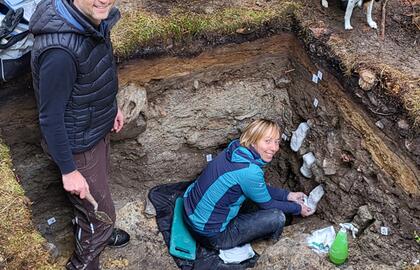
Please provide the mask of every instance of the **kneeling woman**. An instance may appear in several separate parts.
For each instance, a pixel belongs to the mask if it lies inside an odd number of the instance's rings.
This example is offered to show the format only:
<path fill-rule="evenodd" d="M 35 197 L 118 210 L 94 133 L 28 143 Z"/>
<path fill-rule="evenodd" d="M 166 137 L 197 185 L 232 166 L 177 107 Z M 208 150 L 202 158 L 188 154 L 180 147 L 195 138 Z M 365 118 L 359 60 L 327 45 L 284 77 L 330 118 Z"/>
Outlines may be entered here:
<path fill-rule="evenodd" d="M 279 149 L 280 135 L 280 127 L 273 121 L 260 119 L 253 122 L 246 128 L 239 141 L 235 140 L 211 162 L 207 166 L 195 182 L 190 185 L 184 195 L 185 222 L 196 239 L 205 247 L 218 250 L 236 247 L 257 239 L 270 237 L 274 239 L 278 239 L 283 230 L 286 214 L 307 216 L 312 214 L 312 210 L 303 204 L 304 192 L 290 192 L 286 190 L 267 186 L 264 180 L 263 166 L 271 161 L 273 157 Z M 239 209 L 246 198 L 250 199 L 258 205 L 260 210 L 250 213 L 239 213 Z"/>

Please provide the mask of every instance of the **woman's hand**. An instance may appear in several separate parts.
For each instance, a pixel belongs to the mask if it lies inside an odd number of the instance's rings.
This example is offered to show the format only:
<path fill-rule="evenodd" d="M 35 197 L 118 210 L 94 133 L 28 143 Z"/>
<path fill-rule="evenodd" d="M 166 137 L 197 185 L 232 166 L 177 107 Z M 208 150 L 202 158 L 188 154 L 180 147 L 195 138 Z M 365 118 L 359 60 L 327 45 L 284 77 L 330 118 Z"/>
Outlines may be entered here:
<path fill-rule="evenodd" d="M 287 197 L 287 200 L 290 201 L 295 202 L 299 204 L 303 204 L 304 203 L 304 199 L 306 195 L 302 192 L 290 192 Z"/>
<path fill-rule="evenodd" d="M 309 207 L 302 203 L 301 205 L 300 203 L 301 207 L 301 215 L 302 217 L 306 217 L 312 215 L 314 212 L 314 210 L 313 210 Z"/>

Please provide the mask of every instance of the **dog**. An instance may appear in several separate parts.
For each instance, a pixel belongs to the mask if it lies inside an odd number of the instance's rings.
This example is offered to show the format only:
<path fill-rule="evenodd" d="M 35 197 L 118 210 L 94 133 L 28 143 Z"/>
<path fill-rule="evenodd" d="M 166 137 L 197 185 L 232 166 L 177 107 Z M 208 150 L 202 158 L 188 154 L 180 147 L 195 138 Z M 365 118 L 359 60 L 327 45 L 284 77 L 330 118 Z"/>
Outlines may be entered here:
<path fill-rule="evenodd" d="M 345 1 L 346 0 L 341 0 L 342 4 L 342 7 L 345 8 L 344 27 L 346 30 L 350 30 L 354 28 L 351 25 L 350 21 L 354 7 L 357 5 L 360 7 L 364 4 L 367 4 L 367 21 L 369 26 L 374 29 L 377 29 L 377 24 L 372 18 L 372 12 L 374 0 L 351 0 Z M 326 0 L 321 0 L 321 4 L 326 8 L 328 8 L 328 1 Z M 380 0 L 375 0 L 377 2 Z"/>

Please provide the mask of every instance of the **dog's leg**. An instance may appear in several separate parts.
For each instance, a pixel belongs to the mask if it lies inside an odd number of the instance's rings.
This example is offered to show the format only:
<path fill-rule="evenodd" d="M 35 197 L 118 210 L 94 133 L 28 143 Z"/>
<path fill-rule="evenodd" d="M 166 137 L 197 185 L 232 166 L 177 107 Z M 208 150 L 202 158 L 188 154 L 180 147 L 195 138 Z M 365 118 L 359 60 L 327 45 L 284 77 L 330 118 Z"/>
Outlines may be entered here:
<path fill-rule="evenodd" d="M 321 3 L 323 7 L 328 8 L 328 1 L 326 0 L 321 0 Z"/>
<path fill-rule="evenodd" d="M 367 21 L 369 26 L 374 29 L 377 29 L 377 24 L 374 20 L 373 22 L 372 16 L 372 12 L 373 6 L 374 1 L 372 0 L 370 1 L 369 1 L 367 9 Z"/>
<path fill-rule="evenodd" d="M 346 30 L 350 30 L 354 28 L 351 25 L 350 20 L 352 15 L 353 9 L 355 5 L 359 0 L 349 0 L 347 6 L 344 19 L 345 23 L 344 27 L 345 27 Z"/>

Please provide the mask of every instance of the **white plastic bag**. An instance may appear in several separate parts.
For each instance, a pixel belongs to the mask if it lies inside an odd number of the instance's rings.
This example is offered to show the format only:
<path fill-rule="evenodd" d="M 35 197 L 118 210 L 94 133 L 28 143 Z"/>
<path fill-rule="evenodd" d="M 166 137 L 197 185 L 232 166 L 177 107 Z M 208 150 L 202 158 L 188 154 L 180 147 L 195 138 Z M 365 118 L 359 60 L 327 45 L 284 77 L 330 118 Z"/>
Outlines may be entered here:
<path fill-rule="evenodd" d="M 335 238 L 336 234 L 335 230 L 333 226 L 330 226 L 325 228 L 314 231 L 312 233 L 306 240 L 307 241 L 307 245 L 317 253 L 328 253 L 329 249 L 331 246 Z"/>
<path fill-rule="evenodd" d="M 298 127 L 292 134 L 291 143 L 290 142 L 291 149 L 295 152 L 297 152 L 301 146 L 310 128 L 308 124 L 306 122 L 302 122 Z"/>
<path fill-rule="evenodd" d="M 307 178 L 311 178 L 312 177 L 311 166 L 315 163 L 316 159 L 312 152 L 310 152 L 303 155 L 303 163 L 300 169 L 301 174 Z"/>
<path fill-rule="evenodd" d="M 249 243 L 242 246 L 236 247 L 230 249 L 224 250 L 220 250 L 219 256 L 224 262 L 225 263 L 240 263 L 255 256 L 255 253 L 250 244 Z"/>
<path fill-rule="evenodd" d="M 324 194 L 325 193 L 323 188 L 322 185 L 319 185 L 313 189 L 308 196 L 304 198 L 304 204 L 310 208 L 311 208 L 314 213 L 315 211 L 318 203 L 321 199 Z"/>

